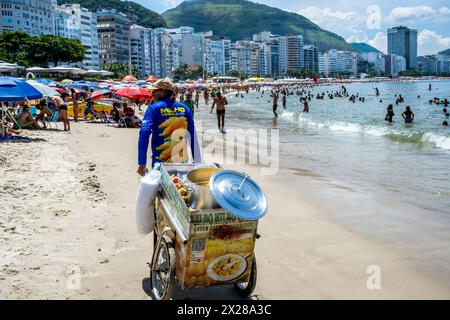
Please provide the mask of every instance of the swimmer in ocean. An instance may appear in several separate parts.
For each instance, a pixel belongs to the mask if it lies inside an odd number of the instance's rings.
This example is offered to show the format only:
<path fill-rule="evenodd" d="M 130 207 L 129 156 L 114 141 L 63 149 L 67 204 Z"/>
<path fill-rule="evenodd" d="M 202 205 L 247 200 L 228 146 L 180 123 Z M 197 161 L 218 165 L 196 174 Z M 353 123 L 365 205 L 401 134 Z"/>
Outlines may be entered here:
<path fill-rule="evenodd" d="M 405 111 L 402 114 L 403 120 L 404 118 L 405 123 L 412 123 L 414 120 L 414 114 L 411 110 L 409 106 L 407 106 Z"/>

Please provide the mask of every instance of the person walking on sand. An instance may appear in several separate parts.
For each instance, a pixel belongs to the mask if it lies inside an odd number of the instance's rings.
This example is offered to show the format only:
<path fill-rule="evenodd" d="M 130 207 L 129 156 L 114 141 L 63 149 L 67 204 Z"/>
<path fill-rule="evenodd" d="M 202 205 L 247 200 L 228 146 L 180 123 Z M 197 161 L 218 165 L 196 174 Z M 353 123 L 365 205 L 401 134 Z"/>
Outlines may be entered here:
<path fill-rule="evenodd" d="M 186 95 L 186 101 L 185 99 L 182 103 L 187 106 L 188 106 L 191 111 L 191 112 L 194 117 L 194 101 L 192 99 L 192 93 L 190 92 L 189 91 Z"/>
<path fill-rule="evenodd" d="M 218 92 L 215 98 L 211 109 L 211 114 L 215 106 L 216 106 L 217 119 L 218 123 L 218 128 L 220 132 L 225 133 L 224 127 L 225 117 L 225 107 L 228 103 L 226 98 L 222 96 L 220 92 Z"/>
<path fill-rule="evenodd" d="M 403 120 L 404 118 L 405 123 L 412 123 L 414 120 L 414 114 L 411 110 L 409 106 L 407 106 L 405 111 L 402 114 Z"/>
<path fill-rule="evenodd" d="M 209 99 L 209 94 L 208 89 L 205 89 L 204 92 L 204 97 L 205 105 L 208 105 Z"/>
<path fill-rule="evenodd" d="M 199 108 L 199 103 L 200 95 L 198 89 L 195 94 L 195 104 L 197 111 Z"/>
<path fill-rule="evenodd" d="M 188 161 L 187 146 L 187 139 L 189 139 L 192 154 L 192 158 L 195 163 L 201 163 L 201 155 L 192 114 L 187 106 L 171 99 L 176 91 L 176 87 L 169 78 L 159 80 L 155 83 L 156 89 L 152 92 L 157 102 L 149 106 L 146 111 L 140 130 L 138 144 L 138 168 L 137 173 L 142 176 L 145 176 L 147 169 L 147 155 L 151 135 L 152 163 L 152 169 L 156 163 L 174 162 L 179 163 Z"/>

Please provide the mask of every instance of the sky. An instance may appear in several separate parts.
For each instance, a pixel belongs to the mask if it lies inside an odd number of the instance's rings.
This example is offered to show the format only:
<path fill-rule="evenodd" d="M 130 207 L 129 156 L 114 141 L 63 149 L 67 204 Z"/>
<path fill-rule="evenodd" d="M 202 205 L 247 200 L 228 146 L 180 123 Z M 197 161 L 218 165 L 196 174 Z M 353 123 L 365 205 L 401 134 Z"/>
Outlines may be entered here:
<path fill-rule="evenodd" d="M 386 53 L 387 41 L 387 28 L 394 26 L 403 25 L 418 30 L 418 55 L 424 55 L 433 54 L 450 48 L 450 0 L 444 0 L 361 0 L 251 0 L 255 2 L 260 3 L 303 15 L 321 27 L 339 35 L 349 42 L 365 42 Z M 178 5 L 183 0 L 133 0 L 154 11 L 161 13 Z M 189 25 L 188 20 L 185 25 Z"/>

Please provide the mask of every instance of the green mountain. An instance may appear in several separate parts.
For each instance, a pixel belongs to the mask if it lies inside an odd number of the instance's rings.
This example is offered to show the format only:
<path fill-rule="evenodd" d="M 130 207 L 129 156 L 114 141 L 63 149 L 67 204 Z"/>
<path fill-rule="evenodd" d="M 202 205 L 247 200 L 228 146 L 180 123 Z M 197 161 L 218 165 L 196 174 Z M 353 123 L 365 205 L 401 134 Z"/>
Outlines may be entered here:
<path fill-rule="evenodd" d="M 450 49 L 447 49 L 447 50 L 440 52 L 440 54 L 450 55 Z"/>
<path fill-rule="evenodd" d="M 162 14 L 169 27 L 175 28 L 182 26 L 190 26 L 199 32 L 212 30 L 215 37 L 225 37 L 229 38 L 233 41 L 252 38 L 252 34 L 267 30 L 279 35 L 301 34 L 304 38 L 306 44 L 315 44 L 321 51 L 333 48 L 340 49 L 351 50 L 351 46 L 341 37 L 331 32 L 324 30 L 306 18 L 300 15 L 264 5 L 244 0 L 192 0 L 183 2 L 175 8 L 168 10 Z"/>
<path fill-rule="evenodd" d="M 351 43 L 352 48 L 357 51 L 361 53 L 375 52 L 380 53 L 380 51 L 372 46 L 366 43 Z"/>
<path fill-rule="evenodd" d="M 103 9 L 115 9 L 120 12 L 127 14 L 129 12 L 138 17 L 136 23 L 142 26 L 151 28 L 166 27 L 167 25 L 163 17 L 159 14 L 155 12 L 148 9 L 141 5 L 131 1 L 111 0 L 57 0 L 58 4 L 79 4 L 83 7 L 95 12 L 95 11 Z"/>

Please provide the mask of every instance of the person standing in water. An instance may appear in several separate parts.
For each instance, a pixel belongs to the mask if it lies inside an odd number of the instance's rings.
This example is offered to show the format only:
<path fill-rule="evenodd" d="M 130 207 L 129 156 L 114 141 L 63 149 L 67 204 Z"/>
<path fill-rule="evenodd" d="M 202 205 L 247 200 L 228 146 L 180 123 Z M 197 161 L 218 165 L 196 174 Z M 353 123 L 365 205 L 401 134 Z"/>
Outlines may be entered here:
<path fill-rule="evenodd" d="M 225 133 L 224 127 L 225 115 L 225 107 L 228 103 L 226 98 L 222 96 L 220 92 L 219 91 L 215 97 L 214 96 L 214 101 L 211 110 L 211 114 L 213 110 L 216 105 L 216 109 L 218 124 L 218 128 L 220 132 Z"/>
<path fill-rule="evenodd" d="M 376 96 L 379 96 L 380 94 L 380 92 L 378 88 L 376 86 L 375 91 Z"/>
<path fill-rule="evenodd" d="M 286 109 L 286 101 L 287 103 L 286 99 L 287 101 L 286 94 L 285 92 L 283 95 L 282 101 L 283 107 L 283 109 Z"/>
<path fill-rule="evenodd" d="M 273 91 L 271 95 L 273 99 L 273 112 L 276 118 L 277 116 L 278 118 L 277 110 L 278 104 L 278 100 L 279 96 L 277 91 Z"/>
<path fill-rule="evenodd" d="M 303 112 L 305 113 L 309 113 L 309 105 L 307 99 L 304 99 L 303 102 L 304 107 Z"/>
<path fill-rule="evenodd" d="M 407 106 L 405 111 L 402 114 L 403 120 L 404 118 L 405 123 L 412 123 L 414 120 L 414 114 L 411 110 L 409 106 Z"/>
<path fill-rule="evenodd" d="M 393 116 L 395 116 L 393 109 L 393 105 L 391 103 L 387 108 L 387 115 L 386 113 L 385 121 L 389 121 L 387 122 L 392 123 L 393 121 Z"/>

